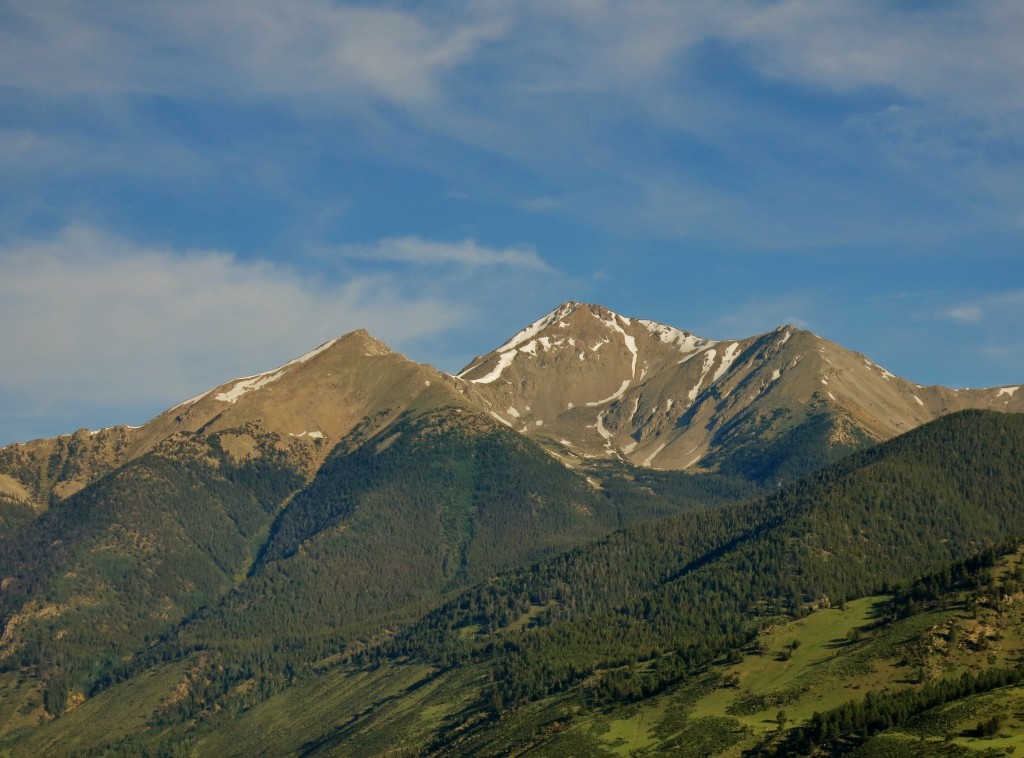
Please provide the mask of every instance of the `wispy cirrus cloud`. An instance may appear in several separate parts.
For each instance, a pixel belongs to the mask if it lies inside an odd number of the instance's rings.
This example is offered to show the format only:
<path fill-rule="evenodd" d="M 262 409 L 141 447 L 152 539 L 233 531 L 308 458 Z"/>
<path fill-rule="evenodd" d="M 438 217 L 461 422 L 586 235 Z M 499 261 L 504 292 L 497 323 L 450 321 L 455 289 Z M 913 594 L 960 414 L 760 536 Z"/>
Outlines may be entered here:
<path fill-rule="evenodd" d="M 756 65 L 770 76 L 793 81 L 808 81 L 843 90 L 867 87 L 887 87 L 913 98 L 930 98 L 966 111 L 1020 112 L 1024 88 L 1024 51 L 1018 41 L 1024 28 L 1024 7 L 1012 0 L 995 0 L 981 4 L 947 3 L 922 6 L 885 2 L 846 3 L 841 0 L 787 0 L 769 4 L 734 3 L 722 33 L 728 38 L 750 45 Z"/>
<path fill-rule="evenodd" d="M 223 0 L 191 0 L 129 4 L 102 0 L 85 6 L 41 2 L 0 9 L 0 82 L 9 86 L 56 93 L 118 93 L 184 95 L 230 91 L 236 96 L 303 96 L 362 92 L 398 103 L 415 104 L 438 96 L 437 78 L 466 60 L 480 45 L 501 33 L 501 17 L 447 24 L 398 10 L 332 3 L 327 0 L 255 0 L 241 5 Z"/>
<path fill-rule="evenodd" d="M 939 316 L 964 324 L 984 326 L 1003 325 L 1010 323 L 1024 323 L 1024 290 L 1012 290 L 982 295 L 952 306 L 941 312 Z"/>
<path fill-rule="evenodd" d="M 983 313 L 980 307 L 974 306 L 958 306 L 947 311 L 946 314 L 949 318 L 957 322 L 964 323 L 975 323 L 980 321 Z"/>
<path fill-rule="evenodd" d="M 371 245 L 343 245 L 340 250 L 343 256 L 375 261 L 389 261 L 428 265 L 445 265 L 454 264 L 472 269 L 480 267 L 499 266 L 544 271 L 550 271 L 551 267 L 539 256 L 535 249 L 529 246 L 494 248 L 482 245 L 472 238 L 454 242 L 442 242 L 426 240 L 414 235 L 401 237 L 387 238 Z"/>
<path fill-rule="evenodd" d="M 136 171 L 153 173 L 138 155 L 186 155 L 201 171 L 215 172 L 225 148 L 237 163 L 291 179 L 296 172 L 263 143 L 260 106 L 298 108 L 294 124 L 314 150 L 343 150 L 323 136 L 338 130 L 355 150 L 441 177 L 475 171 L 475 160 L 451 160 L 452 145 L 495 159 L 526 180 L 512 191 L 494 188 L 492 163 L 464 186 L 513 212 L 524 211 L 523 197 L 560 197 L 559 217 L 675 238 L 721 236 L 742 245 L 818 244 L 854 233 L 870 242 L 930 228 L 890 214 L 895 199 L 907 198 L 940 235 L 1023 216 L 1018 152 L 1024 99 L 1023 6 L 1010 0 L 918 7 L 880 0 L 853 4 L 839 0 L 696 0 L 684 4 L 669 0 L 536 0 L 513 4 L 449 0 L 440 4 L 375 6 L 326 0 L 169 1 L 130 4 L 101 0 L 85 5 L 46 2 L 17 4 L 0 11 L 0 83 L 38 97 L 104 99 L 91 122 L 108 118 L 110 99 L 124 98 L 127 125 L 116 125 L 101 138 L 29 124 L 10 132 L 19 165 L 54 171 L 53 154 L 69 154 L 65 165 L 93 173 L 123 167 L 125 143 Z M 199 111 L 204 119 L 236 119 L 241 140 L 182 145 L 181 136 L 162 128 L 132 129 L 132 110 L 149 94 Z M 685 220 L 661 196 L 665 187 L 699 200 L 684 206 Z M 781 87 L 782 104 L 758 92 Z M 240 111 L 216 115 L 223 103 L 242 104 Z M 404 118 L 394 120 L 387 108 L 398 105 Z M 527 202 L 526 211 L 552 209 Z"/>
<path fill-rule="evenodd" d="M 120 409 L 109 423 L 132 421 L 131 414 L 153 413 L 206 387 L 277 365 L 325 340 L 367 326 L 379 337 L 401 347 L 451 328 L 471 311 L 465 302 L 453 302 L 438 291 L 415 291 L 397 278 L 367 274 L 330 285 L 283 265 L 264 261 L 243 261 L 230 253 L 213 250 L 178 250 L 138 243 L 88 227 L 70 227 L 50 239 L 8 243 L 0 248 L 0 322 L 11 326 L 0 331 L 0 351 L 4 368 L 0 375 L 0 444 L 18 436 L 18 419 L 25 416 L 76 418 L 86 424 L 99 409 Z"/>
<path fill-rule="evenodd" d="M 469 359 L 479 337 L 459 343 L 493 320 L 506 330 L 505 310 L 517 308 L 530 315 L 548 305 L 561 285 L 535 282 L 537 271 L 547 271 L 546 280 L 557 279 L 536 252 L 527 248 L 492 249 L 470 240 L 452 244 L 434 243 L 411 237 L 384 240 L 367 248 L 409 263 L 449 267 L 425 279 L 419 266 L 397 268 L 380 265 L 379 257 L 361 261 L 358 272 L 340 271 L 328 278 L 268 259 L 241 259 L 232 251 L 181 248 L 137 241 L 90 226 L 73 225 L 49 237 L 0 243 L 0 323 L 11 326 L 0 331 L 0 444 L 27 438 L 40 428 L 56 433 L 70 431 L 67 424 L 101 426 L 116 423 L 141 423 L 176 402 L 235 377 L 267 370 L 309 350 L 320 342 L 363 327 L 393 347 L 422 361 L 426 345 L 450 343 L 435 350 L 432 360 L 445 359 L 444 368 L 456 369 Z"/>
<path fill-rule="evenodd" d="M 999 383 L 1020 382 L 1024 380 L 1024 333 L 1018 326 L 1024 322 L 1024 290 L 1017 289 L 985 294 L 957 304 L 939 314 L 939 321 L 954 322 L 958 331 L 962 331 L 969 340 L 966 356 L 969 360 L 987 364 L 998 371 Z"/>

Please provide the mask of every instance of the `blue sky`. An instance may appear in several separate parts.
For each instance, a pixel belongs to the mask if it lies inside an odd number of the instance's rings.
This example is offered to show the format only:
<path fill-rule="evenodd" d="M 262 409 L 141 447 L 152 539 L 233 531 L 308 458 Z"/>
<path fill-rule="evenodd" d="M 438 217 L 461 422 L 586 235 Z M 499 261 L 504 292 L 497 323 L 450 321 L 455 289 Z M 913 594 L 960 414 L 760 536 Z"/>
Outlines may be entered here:
<path fill-rule="evenodd" d="M 850 347 L 915 382 L 961 387 L 1024 384 L 1024 5 L 1017 0 L 901 2 L 829 0 L 545 0 L 402 3 L 311 0 L 0 1 L 0 443 L 119 423 L 140 424 L 166 407 L 231 378 L 272 368 L 341 333 L 363 327 L 412 358 L 452 372 L 566 299 L 599 302 L 623 314 L 659 320 L 709 338 L 745 337 L 790 322 Z"/>

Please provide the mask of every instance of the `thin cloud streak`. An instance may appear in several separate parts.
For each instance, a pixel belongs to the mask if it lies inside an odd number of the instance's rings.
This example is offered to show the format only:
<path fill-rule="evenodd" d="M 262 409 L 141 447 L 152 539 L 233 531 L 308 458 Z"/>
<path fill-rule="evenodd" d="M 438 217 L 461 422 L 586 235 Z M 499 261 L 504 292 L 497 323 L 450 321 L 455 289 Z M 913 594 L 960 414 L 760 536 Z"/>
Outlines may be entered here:
<path fill-rule="evenodd" d="M 739 336 L 793 320 L 870 354 L 901 321 L 914 321 L 914 372 L 928 360 L 968 377 L 1019 375 L 1020 307 L 984 296 L 1013 279 L 1024 216 L 1024 5 L 1006 0 L 978 4 L 824 0 L 546 0 L 368 4 L 329 0 L 180 1 L 0 2 L 0 292 L 0 317 L 26 326 L 0 338 L 6 365 L 0 388 L 65 392 L 49 374 L 85 372 L 77 393 L 115 403 L 146 385 L 175 401 L 235 374 L 265 369 L 349 328 L 366 327 L 404 352 L 457 369 L 459 356 L 499 344 L 513 322 L 527 323 L 559 300 L 587 298 L 629 314 L 656 309 L 680 328 Z M 865 310 L 798 296 L 847 279 L 854 299 L 882 285 L 920 297 L 914 314 L 886 302 Z M 892 369 L 906 339 L 877 357 Z M 151 380 L 133 365 L 144 358 L 158 370 Z M 674 301 L 702 303 L 695 323 L 686 309 Z M 216 333 L 237 344 L 224 353 Z"/>
<path fill-rule="evenodd" d="M 411 263 L 422 265 L 438 265 L 455 264 L 471 268 L 491 266 L 502 266 L 551 272 L 551 267 L 530 247 L 516 247 L 501 249 L 486 247 L 471 239 L 450 243 L 425 240 L 415 235 L 402 237 L 388 238 L 369 246 L 343 246 L 341 250 L 342 256 L 378 261 L 391 261 Z"/>
<path fill-rule="evenodd" d="M 0 330 L 0 353 L 5 359 L 0 381 L 0 397 L 30 398 L 38 413 L 73 400 L 79 407 L 123 405 L 126 409 L 154 403 L 153 410 L 231 378 L 270 368 L 344 332 L 372 325 L 377 337 L 402 346 L 449 328 L 467 316 L 466 306 L 435 293 L 417 294 L 392 277 L 363 276 L 330 286 L 270 262 L 244 262 L 225 252 L 196 250 L 184 252 L 147 247 L 89 228 L 72 227 L 51 240 L 8 245 L 0 249 L 0 322 L 18 327 Z M 27 409 L 0 406 L 0 417 L 11 418 Z"/>
<path fill-rule="evenodd" d="M 437 97 L 439 76 L 464 62 L 478 46 L 501 33 L 500 18 L 439 29 L 406 12 L 340 5 L 323 0 L 254 1 L 242 5 L 221 0 L 183 0 L 127 5 L 109 0 L 84 6 L 38 2 L 5 12 L 7 33 L 0 33 L 0 83 L 51 93 L 113 93 L 191 95 L 219 91 L 286 97 L 363 92 L 398 103 L 417 104 Z"/>

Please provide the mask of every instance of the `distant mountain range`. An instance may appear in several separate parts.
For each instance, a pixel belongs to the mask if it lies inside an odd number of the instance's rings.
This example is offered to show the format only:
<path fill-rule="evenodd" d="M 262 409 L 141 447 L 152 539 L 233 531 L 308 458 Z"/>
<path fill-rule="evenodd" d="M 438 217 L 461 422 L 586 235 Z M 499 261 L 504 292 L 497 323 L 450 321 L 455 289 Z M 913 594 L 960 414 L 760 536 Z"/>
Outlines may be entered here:
<path fill-rule="evenodd" d="M 751 755 L 866 749 L 883 722 L 814 714 L 869 692 L 890 698 L 893 688 L 919 694 L 960 673 L 976 678 L 941 696 L 961 707 L 960 719 L 998 716 L 978 695 L 1003 686 L 1006 708 L 1024 708 L 1014 656 L 1024 649 L 1006 610 L 1024 587 L 1024 568 L 1014 551 L 1024 542 L 1024 394 L 1014 386 L 974 390 L 921 387 L 813 334 L 786 325 L 761 336 L 717 342 L 592 305 L 565 303 L 453 376 L 410 361 L 361 330 L 333 340 L 272 371 L 236 379 L 174 406 L 139 428 L 121 426 L 0 447 L 0 755 L 299 755 L 688 754 L 749 750 Z M 782 646 L 779 628 L 816 654 L 812 660 L 787 641 L 778 662 L 797 661 L 799 672 L 757 661 L 764 645 Z M 852 636 L 845 642 L 808 633 L 803 619 L 851 603 L 853 615 L 807 622 Z M 943 654 L 929 614 L 942 612 Z M 819 658 L 842 647 L 826 677 Z M 858 692 L 843 690 L 846 675 L 856 677 Z M 1024 741 L 1024 724 L 1004 725 Z"/>
<path fill-rule="evenodd" d="M 961 390 L 916 384 L 896 376 L 865 357 L 796 327 L 782 326 L 765 334 L 734 340 L 714 341 L 653 321 L 624 317 L 598 305 L 567 302 L 528 326 L 495 350 L 478 357 L 454 377 L 406 359 L 364 331 L 349 333 L 269 372 L 235 379 L 169 409 L 141 427 L 118 426 L 0 448 L 0 497 L 41 507 L 53 497 L 61 500 L 100 476 L 141 455 L 179 432 L 209 434 L 246 428 L 277 436 L 276 445 L 307 471 L 314 472 L 330 449 L 357 425 L 384 427 L 402 413 L 453 405 L 477 408 L 502 424 L 534 439 L 570 467 L 608 458 L 664 470 L 717 470 L 765 478 L 808 471 L 849 451 L 890 438 L 946 414 L 970 408 L 1024 413 L 1024 392 L 1016 386 Z M 251 434 L 237 433 L 220 437 L 230 454 L 241 460 L 254 453 Z"/>

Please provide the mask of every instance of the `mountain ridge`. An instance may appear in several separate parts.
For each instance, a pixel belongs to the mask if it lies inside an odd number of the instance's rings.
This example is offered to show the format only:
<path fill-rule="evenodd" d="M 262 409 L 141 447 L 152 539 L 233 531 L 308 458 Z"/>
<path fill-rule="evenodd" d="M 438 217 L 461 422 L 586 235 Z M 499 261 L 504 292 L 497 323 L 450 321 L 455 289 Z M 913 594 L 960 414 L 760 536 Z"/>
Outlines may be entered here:
<path fill-rule="evenodd" d="M 793 468 L 808 470 L 860 447 L 892 437 L 949 412 L 969 408 L 1024 412 L 1024 393 L 1014 386 L 961 390 L 916 384 L 896 376 L 861 354 L 790 325 L 738 340 L 711 340 L 657 321 L 625 317 L 600 305 L 566 301 L 453 375 L 407 359 L 363 329 L 347 333 L 271 370 L 233 379 L 173 406 L 139 427 L 121 425 L 0 447 L 0 502 L 42 510 L 180 433 L 230 432 L 221 438 L 229 453 L 243 460 L 257 449 L 249 429 L 276 435 L 278 448 L 289 451 L 311 477 L 332 447 L 367 417 L 385 424 L 403 410 L 449 404 L 475 406 L 503 424 L 534 439 L 566 465 L 587 467 L 596 460 L 617 459 L 635 466 L 675 470 L 722 470 L 735 474 L 757 458 L 757 478 L 774 478 Z M 820 453 L 806 461 L 802 451 L 815 444 Z"/>
<path fill-rule="evenodd" d="M 80 430 L 69 435 L 0 447 L 0 500 L 5 496 L 42 511 L 51 500 L 64 500 L 102 476 L 151 451 L 177 434 L 219 435 L 220 443 L 237 462 L 257 454 L 257 436 L 273 435 L 275 448 L 290 455 L 293 463 L 311 477 L 334 445 L 369 418 L 380 427 L 408 409 L 424 409 L 463 402 L 445 374 L 407 359 L 363 330 L 354 330 L 274 369 L 230 380 L 175 405 L 140 426 L 116 426 L 96 431 Z"/>
<path fill-rule="evenodd" d="M 495 418 L 537 439 L 566 462 L 578 465 L 593 457 L 617 457 L 634 465 L 696 470 L 718 467 L 734 453 L 743 438 L 783 433 L 812 422 L 825 426 L 823 441 L 839 449 L 882 441 L 950 412 L 963 409 L 1024 410 L 1024 397 L 1016 397 L 1014 386 L 969 391 L 924 386 L 900 378 L 863 356 L 797 327 L 787 326 L 740 340 L 710 340 L 655 321 L 625 317 L 599 305 L 568 301 L 528 326 L 498 348 L 476 358 L 456 375 L 470 397 L 487 407 Z"/>
<path fill-rule="evenodd" d="M 491 735 L 519 746 L 532 743 L 531 709 L 572 701 L 594 710 L 666 690 L 747 643 L 760 624 L 859 596 L 920 571 L 933 571 L 1001 541 L 1022 541 L 1019 457 L 1023 415 L 955 408 L 973 401 L 1011 411 L 1019 400 L 1011 388 L 964 392 L 913 385 L 857 354 L 790 325 L 741 340 L 710 340 L 651 321 L 624 317 L 598 305 L 565 303 L 452 376 L 411 361 L 360 329 L 271 370 L 233 379 L 166 411 L 138 429 L 118 426 L 0 450 L 0 750 L 64 733 L 63 714 L 141 687 L 169 665 L 179 680 L 149 700 L 121 748 L 201 738 L 257 705 L 323 675 L 352 716 L 304 728 L 295 752 L 357 748 L 353 754 L 377 755 L 409 737 L 425 751 L 490 744 Z M 391 703 L 437 686 L 463 703 L 426 731 L 383 728 Z M 408 683 L 364 698 L 356 681 L 376 682 L 377 673 Z M 56 754 L 108 744 L 105 733 L 54 747 Z M 552 718 L 575 720 L 572 709 Z"/>

